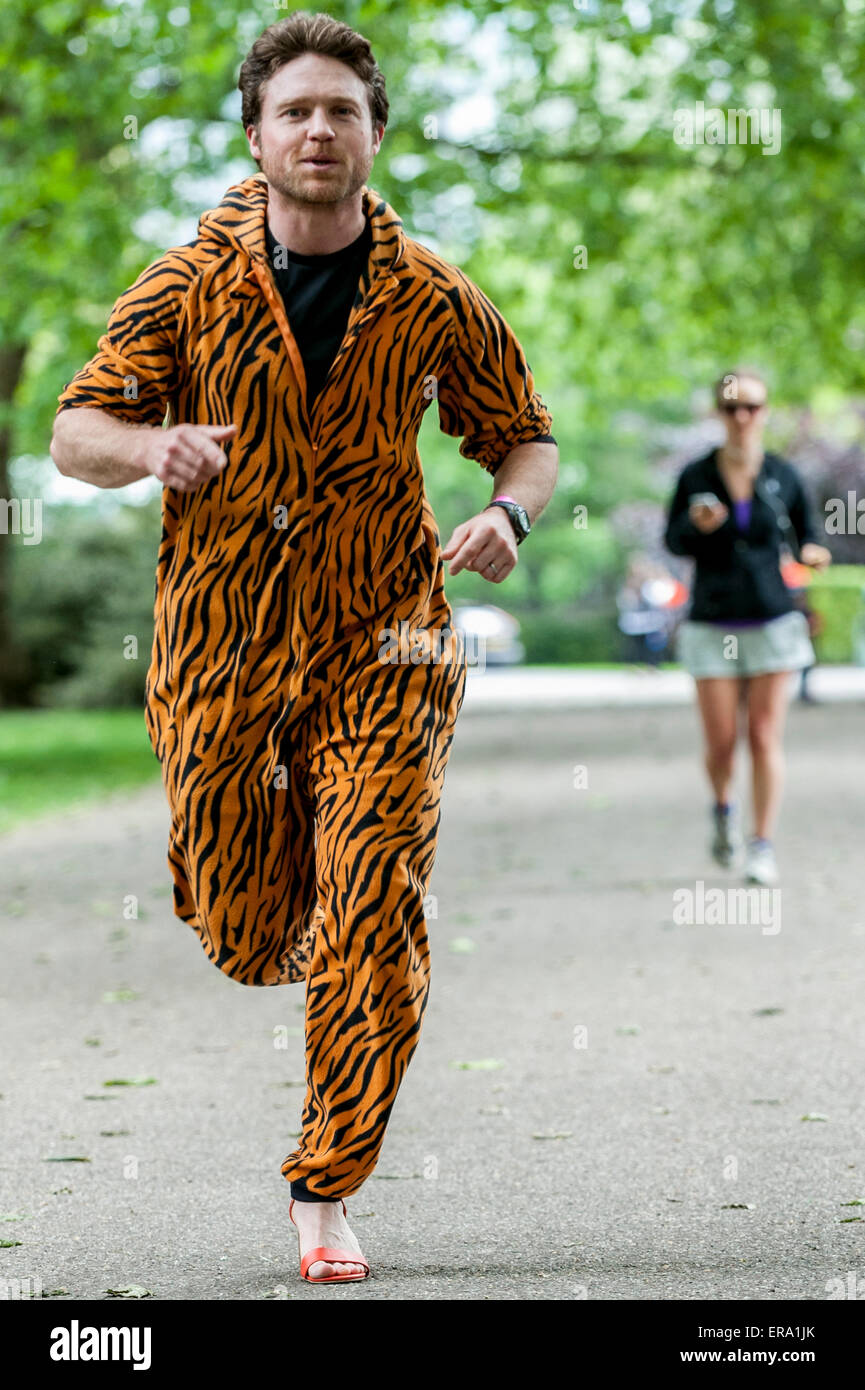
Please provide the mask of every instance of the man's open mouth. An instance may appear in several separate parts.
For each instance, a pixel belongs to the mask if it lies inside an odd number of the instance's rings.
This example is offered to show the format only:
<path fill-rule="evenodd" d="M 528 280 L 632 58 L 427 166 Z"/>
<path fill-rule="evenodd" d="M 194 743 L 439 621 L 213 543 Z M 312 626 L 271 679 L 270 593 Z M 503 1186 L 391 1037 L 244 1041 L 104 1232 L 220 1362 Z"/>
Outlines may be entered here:
<path fill-rule="evenodd" d="M 316 158 L 309 158 L 302 162 L 318 167 L 327 167 L 337 164 L 336 160 L 325 158 L 318 159 Z"/>

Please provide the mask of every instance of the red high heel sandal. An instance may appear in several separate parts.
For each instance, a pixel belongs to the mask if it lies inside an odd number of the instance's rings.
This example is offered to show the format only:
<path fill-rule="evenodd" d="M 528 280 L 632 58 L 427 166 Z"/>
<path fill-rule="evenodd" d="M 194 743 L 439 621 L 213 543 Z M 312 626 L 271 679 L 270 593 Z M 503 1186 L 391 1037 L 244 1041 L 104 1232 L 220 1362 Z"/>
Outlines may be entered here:
<path fill-rule="evenodd" d="M 369 1265 L 365 1258 L 356 1252 L 343 1249 L 320 1247 L 313 1248 L 305 1255 L 301 1255 L 301 1246 L 300 1231 L 293 1219 L 292 1212 L 295 1199 L 291 1199 L 288 1216 L 297 1229 L 301 1277 L 306 1281 L 314 1284 L 323 1283 L 356 1281 L 367 1278 L 370 1272 Z M 364 1265 L 364 1273 L 341 1273 L 317 1279 L 310 1278 L 307 1272 L 311 1265 L 319 1261 L 325 1261 L 329 1263 L 351 1263 Z M 347 1216 L 346 1205 L 342 1201 L 343 1211 Z"/>

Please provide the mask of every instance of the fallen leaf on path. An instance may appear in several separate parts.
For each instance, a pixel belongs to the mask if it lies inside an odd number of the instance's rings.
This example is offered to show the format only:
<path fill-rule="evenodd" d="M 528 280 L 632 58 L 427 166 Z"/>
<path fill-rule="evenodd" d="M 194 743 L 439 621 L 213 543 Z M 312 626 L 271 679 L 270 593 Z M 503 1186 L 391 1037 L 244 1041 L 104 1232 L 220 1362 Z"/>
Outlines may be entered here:
<path fill-rule="evenodd" d="M 754 1204 L 738 1203 L 734 1203 L 730 1204 L 725 1204 L 720 1208 L 723 1210 L 727 1209 L 736 1210 L 754 1210 L 755 1208 Z"/>
<path fill-rule="evenodd" d="M 103 1086 L 145 1086 L 158 1083 L 156 1079 L 151 1077 L 135 1077 L 137 1078 L 119 1079 L 113 1079 L 102 1082 Z"/>
<path fill-rule="evenodd" d="M 132 1284 L 114 1289 L 109 1289 L 105 1292 L 111 1297 L 138 1299 L 152 1296 L 152 1292 L 139 1285 Z"/>
<path fill-rule="evenodd" d="M 56 1157 L 49 1157 L 42 1160 L 48 1162 L 91 1162 L 90 1157 L 76 1156 L 60 1156 Z"/>
<path fill-rule="evenodd" d="M 469 938 L 463 937 L 459 937 L 450 939 L 449 946 L 450 952 L 461 954 L 474 952 L 477 948 L 475 941 Z"/>
<path fill-rule="evenodd" d="M 452 1061 L 451 1066 L 457 1069 L 470 1070 L 488 1070 L 500 1068 L 504 1066 L 504 1062 L 496 1059 L 488 1059 L 483 1059 L 467 1061 Z"/>
<path fill-rule="evenodd" d="M 828 1121 L 828 1116 L 824 1114 L 816 1112 L 804 1114 L 801 1118 L 802 1121 Z"/>
<path fill-rule="evenodd" d="M 571 1137 L 574 1133 L 570 1131 L 564 1132 L 554 1132 L 533 1132 L 531 1137 L 536 1140 L 548 1140 L 565 1139 Z"/>

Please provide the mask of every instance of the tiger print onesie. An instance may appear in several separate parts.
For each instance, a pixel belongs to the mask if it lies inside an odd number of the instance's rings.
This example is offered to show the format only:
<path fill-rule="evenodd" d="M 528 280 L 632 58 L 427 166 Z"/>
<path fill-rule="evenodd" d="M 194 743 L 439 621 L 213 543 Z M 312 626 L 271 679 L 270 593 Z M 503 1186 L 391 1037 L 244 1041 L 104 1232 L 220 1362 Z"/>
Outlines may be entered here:
<path fill-rule="evenodd" d="M 452 631 L 437 529 L 425 489 L 416 439 L 424 410 L 436 399 L 441 428 L 490 474 L 515 445 L 546 435 L 552 423 L 515 334 L 493 305 L 464 274 L 406 234 L 394 210 L 366 185 L 361 196 L 373 239 L 339 350 L 310 409 L 302 362 L 266 251 L 267 181 L 257 173 L 229 189 L 220 205 L 202 216 L 193 242 L 167 250 L 117 299 L 95 355 L 64 388 L 57 408 L 96 407 L 135 424 L 237 424 L 222 473 L 189 492 L 163 486 L 151 656 L 145 684 L 145 725 L 161 767 L 170 814 L 168 861 L 174 885 L 174 913 L 195 930 L 209 959 L 229 978 L 252 987 L 306 980 L 306 1090 L 300 1143 L 280 1166 L 295 1198 L 336 1200 L 354 1194 L 376 1165 L 397 1090 L 419 1039 L 430 979 L 425 899 L 435 856 L 441 791 L 466 677 L 461 641 Z M 429 630 L 443 634 L 438 660 L 430 643 L 387 660 L 387 633 Z"/>

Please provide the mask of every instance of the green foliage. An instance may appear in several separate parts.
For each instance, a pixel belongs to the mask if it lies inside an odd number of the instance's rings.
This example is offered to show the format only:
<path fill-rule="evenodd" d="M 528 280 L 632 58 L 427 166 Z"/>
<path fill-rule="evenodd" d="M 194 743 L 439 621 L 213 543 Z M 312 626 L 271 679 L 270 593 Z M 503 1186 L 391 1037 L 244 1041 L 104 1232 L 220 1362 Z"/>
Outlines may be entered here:
<path fill-rule="evenodd" d="M 640 7 L 590 0 L 584 9 L 564 0 L 473 0 L 471 6 L 434 0 L 336 0 L 326 10 L 367 34 L 387 81 L 392 113 L 369 181 L 400 213 L 409 232 L 458 264 L 488 293 L 517 331 L 552 416 L 561 456 L 560 483 L 504 589 L 464 572 L 447 585 L 451 600 L 505 603 L 537 632 L 529 652 L 600 651 L 602 620 L 579 613 L 599 584 L 608 595 L 625 559 L 605 516 L 621 504 L 655 496 L 649 471 L 650 427 L 684 423 L 693 413 L 693 391 L 742 358 L 767 368 L 776 401 L 807 405 L 831 392 L 840 400 L 865 388 L 865 327 L 861 99 L 865 76 L 865 5 L 818 0 L 797 9 L 784 0 L 652 0 Z M 34 496 L 54 473 L 47 451 L 57 394 L 94 350 L 116 296 L 165 248 L 193 237 L 198 215 L 254 167 L 239 123 L 238 66 L 256 35 L 290 8 L 52 0 L 3 12 L 0 53 L 6 78 L 0 101 L 0 213 L 5 269 L 0 292 L 0 496 L 20 491 L 27 475 Z M 24 699 L 83 704 L 139 703 L 150 637 L 157 524 L 154 510 L 125 507 L 111 516 L 52 505 L 40 546 L 0 545 L 0 675 L 6 612 L 28 671 Z M 437 432 L 434 405 L 425 418 L 420 451 L 442 538 L 489 499 L 491 480 Z M 778 154 L 755 144 L 680 144 L 673 138 L 677 110 L 710 107 L 779 110 L 782 136 Z M 460 102 L 490 94 L 493 116 L 484 129 L 473 128 Z M 569 614 L 559 634 L 542 638 L 541 612 Z M 124 659 L 122 637 L 139 637 L 139 661 Z M 589 508 L 586 531 L 571 525 L 577 504 Z M 3 557 L 13 561 L 8 593 Z"/>
<path fill-rule="evenodd" d="M 159 765 L 151 749 L 139 711 L 109 710 L 84 712 L 8 710 L 0 713 L 0 832 L 32 816 L 62 806 L 92 801 L 160 779 Z"/>
<path fill-rule="evenodd" d="M 578 611 L 565 611 L 553 609 L 525 616 L 521 622 L 520 639 L 525 647 L 527 664 L 560 665 L 591 663 L 615 663 L 621 659 L 621 637 L 616 626 L 617 613 L 614 606 L 599 610 L 594 608 Z"/>
<path fill-rule="evenodd" d="M 158 498 L 146 506 L 54 506 L 48 510 L 48 522 L 39 545 L 17 547 L 13 579 L 13 603 L 17 619 L 18 643 L 28 667 L 31 703 L 97 708 L 128 705 L 141 709 L 153 635 L 154 576 L 160 529 Z"/>
<path fill-rule="evenodd" d="M 822 628 L 814 640 L 815 650 L 820 661 L 830 663 L 865 662 L 865 565 L 838 565 L 816 575 L 807 589 L 808 605 L 822 618 Z"/>
<path fill-rule="evenodd" d="M 5 342 L 25 341 L 29 348 L 26 373 L 16 392 L 16 450 L 45 453 L 56 398 L 65 383 L 93 352 L 115 298 L 166 245 L 161 235 L 140 236 L 139 220 L 151 210 L 170 206 L 175 226 L 184 215 L 195 220 L 202 209 L 194 180 L 211 174 L 225 158 L 212 152 L 222 138 L 228 156 L 238 153 L 243 136 L 240 128 L 221 119 L 220 108 L 233 89 L 239 64 L 237 13 L 232 8 L 182 7 L 173 0 L 119 6 L 83 0 L 5 9 L 0 31 L 0 62 L 7 76 L 0 99 L 0 222 L 4 243 L 4 272 L 0 306 L 0 334 Z M 161 133 L 175 139 L 157 153 L 154 138 Z"/>

